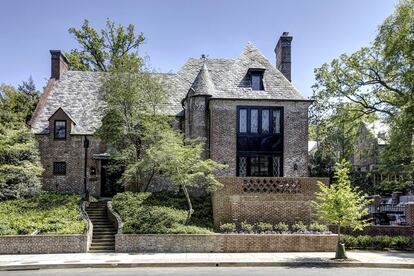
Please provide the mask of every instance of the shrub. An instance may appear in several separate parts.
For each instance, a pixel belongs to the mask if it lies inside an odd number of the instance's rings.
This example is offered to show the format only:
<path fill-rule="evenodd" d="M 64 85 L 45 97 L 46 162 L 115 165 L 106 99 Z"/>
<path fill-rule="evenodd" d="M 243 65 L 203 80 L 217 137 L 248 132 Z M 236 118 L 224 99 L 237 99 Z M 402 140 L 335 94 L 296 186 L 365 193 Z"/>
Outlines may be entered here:
<path fill-rule="evenodd" d="M 236 231 L 236 225 L 233 223 L 227 223 L 220 225 L 220 227 L 219 227 L 221 232 L 228 233 L 232 233 Z"/>
<path fill-rule="evenodd" d="M 280 222 L 275 225 L 274 226 L 275 231 L 277 231 L 279 233 L 287 233 L 289 229 L 289 227 L 286 223 Z"/>
<path fill-rule="evenodd" d="M 371 249 L 369 248 L 379 249 L 390 248 L 390 247 L 398 249 L 404 249 L 409 248 L 413 241 L 410 237 L 402 236 L 391 237 L 389 236 L 376 236 L 370 237 L 372 236 L 363 235 L 355 237 L 346 235 L 344 238 L 345 243 L 348 248 L 352 248 Z"/>
<path fill-rule="evenodd" d="M 307 231 L 307 227 L 306 226 L 303 222 L 299 221 L 300 222 L 295 222 L 291 227 L 292 231 L 298 233 L 303 233 Z"/>
<path fill-rule="evenodd" d="M 263 233 L 270 231 L 274 230 L 273 229 L 273 228 L 272 224 L 268 223 L 267 223 L 262 222 L 258 223 L 256 227 L 257 227 L 258 232 Z"/>
<path fill-rule="evenodd" d="M 240 226 L 242 232 L 251 233 L 253 233 L 254 227 L 252 224 L 246 222 L 242 222 Z"/>
<path fill-rule="evenodd" d="M 185 225 L 187 214 L 187 206 L 184 196 L 169 192 L 149 193 L 141 193 L 125 192 L 119 193 L 113 198 L 113 207 L 120 215 L 124 223 L 123 231 L 126 233 L 137 234 L 201 234 L 212 233 L 211 204 L 203 203 L 210 200 L 204 198 L 197 198 L 193 199 L 195 212 L 189 225 Z"/>
<path fill-rule="evenodd" d="M 357 247 L 362 248 L 368 248 L 372 247 L 372 237 L 371 237 L 367 235 L 356 236 Z"/>
<path fill-rule="evenodd" d="M 403 236 L 397 236 L 392 238 L 391 246 L 395 248 L 404 249 L 405 249 L 411 246 L 413 242 L 413 239 L 409 237 Z"/>
<path fill-rule="evenodd" d="M 343 237 L 343 241 L 344 241 L 346 247 L 349 248 L 356 248 L 358 246 L 358 242 L 356 237 L 348 235 L 344 235 Z"/>
<path fill-rule="evenodd" d="M 328 227 L 326 225 L 318 223 L 319 222 L 313 222 L 309 225 L 309 229 L 310 231 L 319 232 L 323 232 L 328 230 Z"/>
<path fill-rule="evenodd" d="M 382 249 L 391 247 L 392 241 L 392 237 L 388 236 L 375 236 L 373 237 L 372 238 L 372 243 L 371 243 L 373 248 L 378 249 Z"/>
<path fill-rule="evenodd" d="M 10 200 L 0 202 L 0 235 L 13 235 L 30 234 L 37 230 L 41 233 L 48 234 L 78 234 L 83 232 L 85 228 L 85 223 L 81 217 L 79 211 L 79 206 L 80 196 L 76 195 L 53 193 L 49 192 L 39 194 L 31 198 Z"/>

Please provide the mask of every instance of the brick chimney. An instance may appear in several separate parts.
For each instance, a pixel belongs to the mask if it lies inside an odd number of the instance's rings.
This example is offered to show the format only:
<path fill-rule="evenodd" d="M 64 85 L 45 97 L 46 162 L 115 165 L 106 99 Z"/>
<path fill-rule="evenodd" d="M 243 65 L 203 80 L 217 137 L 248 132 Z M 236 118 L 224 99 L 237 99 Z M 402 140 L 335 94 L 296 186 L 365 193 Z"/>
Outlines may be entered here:
<path fill-rule="evenodd" d="M 290 82 L 291 80 L 291 43 L 293 38 L 291 35 L 290 37 L 288 32 L 283 32 L 282 36 L 280 37 L 278 42 L 275 48 L 276 60 L 276 67 Z"/>
<path fill-rule="evenodd" d="M 51 56 L 51 79 L 59 80 L 63 73 L 67 71 L 69 68 L 69 62 L 66 58 L 61 52 L 60 50 L 50 50 Z"/>

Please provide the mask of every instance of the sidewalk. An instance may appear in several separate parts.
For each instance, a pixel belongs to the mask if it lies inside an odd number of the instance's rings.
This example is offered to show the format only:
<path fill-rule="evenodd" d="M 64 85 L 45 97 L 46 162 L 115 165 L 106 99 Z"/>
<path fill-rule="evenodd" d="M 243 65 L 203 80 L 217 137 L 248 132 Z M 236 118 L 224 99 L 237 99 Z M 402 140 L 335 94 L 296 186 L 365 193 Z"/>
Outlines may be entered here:
<path fill-rule="evenodd" d="M 331 259 L 334 257 L 334 252 L 323 252 L 318 253 L 312 252 L 278 253 L 152 253 L 93 253 L 71 254 L 52 254 L 30 255 L 0 255 L 0 270 L 41 269 L 101 267 L 152 267 L 161 266 L 165 267 L 172 266 L 305 266 L 328 267 L 370 267 L 393 268 L 414 268 L 414 252 L 399 253 L 367 251 L 349 251 L 347 253 L 350 260 L 344 261 L 336 261 Z"/>

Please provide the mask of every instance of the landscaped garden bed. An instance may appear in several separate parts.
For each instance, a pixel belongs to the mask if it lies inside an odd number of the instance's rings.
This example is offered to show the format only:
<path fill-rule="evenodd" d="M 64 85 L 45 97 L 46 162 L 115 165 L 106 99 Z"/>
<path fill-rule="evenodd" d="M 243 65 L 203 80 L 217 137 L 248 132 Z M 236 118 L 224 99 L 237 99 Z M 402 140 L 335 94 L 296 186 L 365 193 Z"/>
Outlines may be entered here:
<path fill-rule="evenodd" d="M 357 236 L 345 235 L 344 240 L 345 246 L 350 249 L 360 249 L 379 250 L 392 249 L 405 250 L 413 248 L 414 242 L 413 238 L 405 236 L 373 236 L 363 235 Z"/>
<path fill-rule="evenodd" d="M 86 223 L 82 218 L 80 214 L 80 196 L 76 195 L 52 193 L 47 192 L 36 195 L 30 198 L 17 199 L 0 202 L 0 254 L 18 254 L 61 253 L 78 253 L 87 251 L 87 242 L 88 238 L 85 232 Z"/>
<path fill-rule="evenodd" d="M 189 223 L 185 224 L 187 216 L 187 205 L 185 197 L 183 195 L 170 192 L 146 193 L 140 193 L 126 192 L 119 193 L 113 198 L 112 203 L 113 208 L 121 217 L 123 224 L 123 233 L 128 234 L 213 234 L 211 200 L 208 196 L 192 198 L 194 212 Z"/>
<path fill-rule="evenodd" d="M 85 222 L 80 215 L 79 208 L 80 196 L 76 195 L 53 193 L 42 193 L 30 198 L 7 200 L 0 203 L 0 235 L 26 235 L 35 233 L 38 234 L 82 234 L 85 229 Z"/>

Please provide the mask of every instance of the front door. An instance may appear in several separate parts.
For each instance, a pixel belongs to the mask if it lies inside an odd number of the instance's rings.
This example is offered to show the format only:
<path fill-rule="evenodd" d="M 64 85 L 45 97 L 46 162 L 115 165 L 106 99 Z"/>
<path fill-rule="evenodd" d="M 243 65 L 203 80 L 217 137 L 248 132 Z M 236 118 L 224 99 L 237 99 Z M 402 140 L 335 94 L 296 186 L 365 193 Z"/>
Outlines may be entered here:
<path fill-rule="evenodd" d="M 101 160 L 101 196 L 104 197 L 112 197 L 114 194 L 108 178 L 108 174 L 107 171 L 106 166 L 108 162 L 107 160 Z"/>

